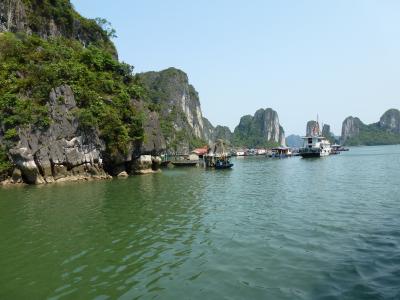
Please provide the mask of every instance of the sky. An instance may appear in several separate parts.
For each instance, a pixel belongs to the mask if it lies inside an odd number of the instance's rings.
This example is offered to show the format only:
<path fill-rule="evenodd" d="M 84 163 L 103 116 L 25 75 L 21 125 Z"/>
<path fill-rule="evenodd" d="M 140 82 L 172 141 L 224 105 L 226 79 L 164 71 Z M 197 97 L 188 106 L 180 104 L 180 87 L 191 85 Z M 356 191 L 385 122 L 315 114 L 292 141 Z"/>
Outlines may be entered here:
<path fill-rule="evenodd" d="M 199 93 L 203 113 L 214 125 L 227 125 L 233 130 L 243 115 L 252 114 L 258 109 L 270 107 L 277 111 L 286 134 L 305 134 L 306 122 L 319 116 L 320 121 L 330 125 L 334 134 L 340 134 L 342 121 L 350 115 L 359 117 L 365 123 L 377 122 L 382 114 L 389 108 L 400 108 L 400 0 L 284 0 L 280 1 L 264 0 L 241 1 L 237 0 L 204 0 L 200 1 L 178 0 L 72 0 L 76 10 L 84 16 L 89 18 L 102 17 L 110 21 L 118 36 L 114 41 L 117 47 L 120 59 L 134 66 L 135 72 L 156 71 L 175 66 L 187 73 L 190 81 Z"/>

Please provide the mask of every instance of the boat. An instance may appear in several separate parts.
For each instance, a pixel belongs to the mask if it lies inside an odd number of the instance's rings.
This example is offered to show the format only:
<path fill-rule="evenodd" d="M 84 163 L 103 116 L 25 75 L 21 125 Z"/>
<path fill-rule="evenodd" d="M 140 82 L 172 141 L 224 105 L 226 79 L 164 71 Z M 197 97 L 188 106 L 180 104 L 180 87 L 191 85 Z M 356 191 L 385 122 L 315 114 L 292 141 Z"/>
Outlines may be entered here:
<path fill-rule="evenodd" d="M 330 155 L 332 151 L 330 142 L 324 137 L 320 135 L 315 135 L 317 136 L 309 136 L 303 137 L 304 142 L 304 146 L 300 149 L 299 153 L 303 158 L 307 158 L 322 157 Z"/>
<path fill-rule="evenodd" d="M 299 151 L 300 156 L 304 158 L 311 158 L 328 156 L 332 154 L 331 144 L 327 138 L 321 135 L 320 126 L 319 128 L 318 116 L 317 121 L 310 133 L 306 136 L 302 138 L 304 142 L 303 147 Z"/>
<path fill-rule="evenodd" d="M 199 162 L 200 161 L 184 160 L 176 160 L 178 161 L 173 161 L 171 162 L 174 166 L 179 167 L 188 167 L 197 166 Z"/>
<path fill-rule="evenodd" d="M 229 169 L 233 167 L 235 165 L 228 160 L 230 159 L 220 159 L 216 161 L 214 168 L 217 169 Z"/>
<path fill-rule="evenodd" d="M 231 158 L 230 154 L 226 150 L 225 144 L 223 140 L 217 140 L 213 146 L 210 149 L 209 153 L 208 153 L 204 157 L 205 168 L 224 169 L 230 169 L 233 167 L 233 163 L 230 162 L 230 158 Z"/>
<path fill-rule="evenodd" d="M 344 148 L 344 147 L 338 144 L 335 144 L 331 146 L 332 148 L 332 153 L 330 154 L 339 154 L 344 151 L 349 151 L 349 149 L 348 148 Z"/>
<path fill-rule="evenodd" d="M 274 148 L 271 148 L 272 152 L 270 152 L 267 156 L 267 157 L 272 158 L 281 158 L 279 159 L 285 158 L 293 156 L 292 155 L 291 149 L 287 147 L 278 147 Z"/>
<path fill-rule="evenodd" d="M 235 152 L 235 156 L 236 156 L 240 157 L 245 156 L 245 151 L 243 150 L 239 150 Z"/>

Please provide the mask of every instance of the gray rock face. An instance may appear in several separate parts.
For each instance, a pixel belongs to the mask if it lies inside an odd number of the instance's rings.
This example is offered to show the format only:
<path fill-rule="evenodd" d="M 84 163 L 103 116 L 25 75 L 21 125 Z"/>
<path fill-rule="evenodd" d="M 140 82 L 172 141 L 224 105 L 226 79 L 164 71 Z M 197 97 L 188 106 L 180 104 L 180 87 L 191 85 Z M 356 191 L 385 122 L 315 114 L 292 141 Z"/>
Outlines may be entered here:
<path fill-rule="evenodd" d="M 136 145 L 137 150 L 136 151 L 137 155 L 138 154 L 158 155 L 166 150 L 166 142 L 164 137 L 162 133 L 159 116 L 156 112 L 149 111 L 148 109 L 144 107 L 143 103 L 139 101 L 133 101 L 134 105 L 138 110 L 143 111 L 146 117 L 143 125 L 145 134 L 144 142 L 140 145 Z"/>
<path fill-rule="evenodd" d="M 210 123 L 208 119 L 204 118 L 203 117 L 204 125 L 204 134 L 206 139 L 209 143 L 213 143 L 217 141 L 218 140 L 222 140 L 230 144 L 231 143 L 233 138 L 233 134 L 230 129 L 229 127 L 225 126 L 218 125 L 215 127 Z"/>
<path fill-rule="evenodd" d="M 213 125 L 211 123 L 207 118 L 203 117 L 203 134 L 205 141 L 207 141 L 209 143 L 215 141 L 215 129 Z"/>
<path fill-rule="evenodd" d="M 306 136 L 316 135 L 317 134 L 320 132 L 320 127 L 318 122 L 314 120 L 310 120 L 312 121 L 308 121 L 306 127 Z"/>
<path fill-rule="evenodd" d="M 223 140 L 227 142 L 232 142 L 233 137 L 233 133 L 231 132 L 230 128 L 226 126 L 221 126 L 219 125 L 215 127 L 213 134 L 213 139 L 214 141 L 219 140 Z"/>
<path fill-rule="evenodd" d="M 285 138 L 285 134 L 283 129 L 279 122 L 278 113 L 270 108 L 266 109 L 260 109 L 256 112 L 254 116 L 247 115 L 241 118 L 239 125 L 235 128 L 234 135 L 234 139 L 236 143 L 243 144 L 242 146 L 246 146 L 251 147 L 260 146 L 264 145 L 268 143 L 276 143 L 282 145 L 286 145 Z"/>
<path fill-rule="evenodd" d="M 330 125 L 326 124 L 323 125 L 322 134 L 323 136 L 328 138 L 331 134 L 330 127 Z"/>
<path fill-rule="evenodd" d="M 151 101 L 161 106 L 161 116 L 165 119 L 171 119 L 175 130 L 179 132 L 186 129 L 189 129 L 188 135 L 209 142 L 212 134 L 213 127 L 208 120 L 204 119 L 202 114 L 199 97 L 197 92 L 192 85 L 189 84 L 188 76 L 182 71 L 174 68 L 170 68 L 159 72 L 150 72 L 139 74 L 139 76 L 149 91 Z"/>
<path fill-rule="evenodd" d="M 12 175 L 13 183 L 18 183 L 22 180 L 30 184 L 39 184 L 60 181 L 70 181 L 109 178 L 103 162 L 103 154 L 105 150 L 105 144 L 99 137 L 98 132 L 94 129 L 80 129 L 79 122 L 74 113 L 77 108 L 74 95 L 69 86 L 63 85 L 52 90 L 47 104 L 51 121 L 50 126 L 44 130 L 32 127 L 19 129 L 19 141 L 9 152 L 12 162 L 16 167 Z M 113 175 L 129 173 L 148 172 L 148 169 L 157 170 L 160 163 L 155 155 L 165 150 L 165 142 L 161 132 L 159 121 L 157 113 L 145 110 L 147 117 L 144 125 L 145 133 L 145 142 L 140 145 L 131 145 L 131 150 L 125 157 L 121 157 L 119 161 L 114 161 L 112 165 L 107 167 L 107 171 Z M 142 154 L 149 154 L 150 160 L 150 167 L 147 166 L 148 162 L 144 163 L 146 155 Z M 136 105 L 139 109 L 145 109 L 138 101 Z"/>
<path fill-rule="evenodd" d="M 355 137 L 359 135 L 361 126 L 363 126 L 364 125 L 360 119 L 350 116 L 344 120 L 342 124 L 342 128 L 341 143 L 345 144 L 347 139 Z"/>
<path fill-rule="evenodd" d="M 386 130 L 395 133 L 399 133 L 400 135 L 400 111 L 396 109 L 390 109 L 384 113 L 380 119 L 379 124 L 380 127 Z"/>
<path fill-rule="evenodd" d="M 25 182 L 32 184 L 48 183 L 63 179 L 67 179 L 74 180 L 80 178 L 106 178 L 107 174 L 103 170 L 101 153 L 104 149 L 104 144 L 98 137 L 97 133 L 88 131 L 84 132 L 79 130 L 77 119 L 73 116 L 73 111 L 76 107 L 75 99 L 72 91 L 69 86 L 61 86 L 51 91 L 48 104 L 49 111 L 52 121 L 48 129 L 44 130 L 33 128 L 19 129 L 19 141 L 17 145 L 9 151 L 13 162 L 21 172 L 21 175 Z"/>
<path fill-rule="evenodd" d="M 69 2 L 65 1 L 57 1 L 57 3 L 43 3 L 43 1 L 30 1 L 30 6 L 27 1 L 19 0 L 2 0 L 0 3 L 0 32 L 23 32 L 29 34 L 35 33 L 43 38 L 57 37 L 61 36 L 78 40 L 84 45 L 88 45 L 94 42 L 98 42 L 107 44 L 109 49 L 116 58 L 117 54 L 114 46 L 107 36 L 94 20 L 84 19 L 78 15 Z M 56 10 L 62 15 L 55 14 L 50 16 L 47 9 L 43 9 L 43 5 L 54 5 Z M 34 14 L 34 18 L 30 17 Z"/>
<path fill-rule="evenodd" d="M 27 27 L 27 16 L 25 10 L 25 6 L 21 0 L 5 0 L 0 2 L 0 32 L 10 31 L 13 32 L 31 32 Z"/>

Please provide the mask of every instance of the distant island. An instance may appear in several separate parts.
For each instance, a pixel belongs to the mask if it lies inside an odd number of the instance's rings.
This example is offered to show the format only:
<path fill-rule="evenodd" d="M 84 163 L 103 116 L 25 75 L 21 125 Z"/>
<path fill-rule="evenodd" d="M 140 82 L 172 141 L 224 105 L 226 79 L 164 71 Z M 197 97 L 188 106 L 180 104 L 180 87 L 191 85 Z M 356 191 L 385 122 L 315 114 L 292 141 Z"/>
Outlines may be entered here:
<path fill-rule="evenodd" d="M 383 145 L 400 144 L 400 111 L 397 109 L 389 109 L 380 118 L 379 122 L 367 125 L 365 124 L 358 118 L 350 116 L 344 120 L 342 127 L 342 133 L 341 140 L 343 144 L 351 146 L 368 145 L 366 146 L 377 145 Z"/>

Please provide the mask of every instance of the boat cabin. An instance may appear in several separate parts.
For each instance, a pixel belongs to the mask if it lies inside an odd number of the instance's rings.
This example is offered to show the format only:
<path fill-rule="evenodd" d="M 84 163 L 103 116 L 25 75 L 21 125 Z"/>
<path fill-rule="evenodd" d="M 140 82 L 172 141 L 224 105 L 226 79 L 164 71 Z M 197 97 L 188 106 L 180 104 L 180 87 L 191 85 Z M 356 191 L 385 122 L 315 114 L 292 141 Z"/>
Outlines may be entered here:
<path fill-rule="evenodd" d="M 272 152 L 270 156 L 271 157 L 281 158 L 288 157 L 292 155 L 291 149 L 288 147 L 277 147 L 275 148 L 271 148 Z"/>
<path fill-rule="evenodd" d="M 308 148 L 310 149 L 315 148 L 319 148 L 322 143 L 323 145 L 326 141 L 326 138 L 322 136 L 305 136 L 307 137 L 303 137 L 304 143 L 304 148 Z"/>

